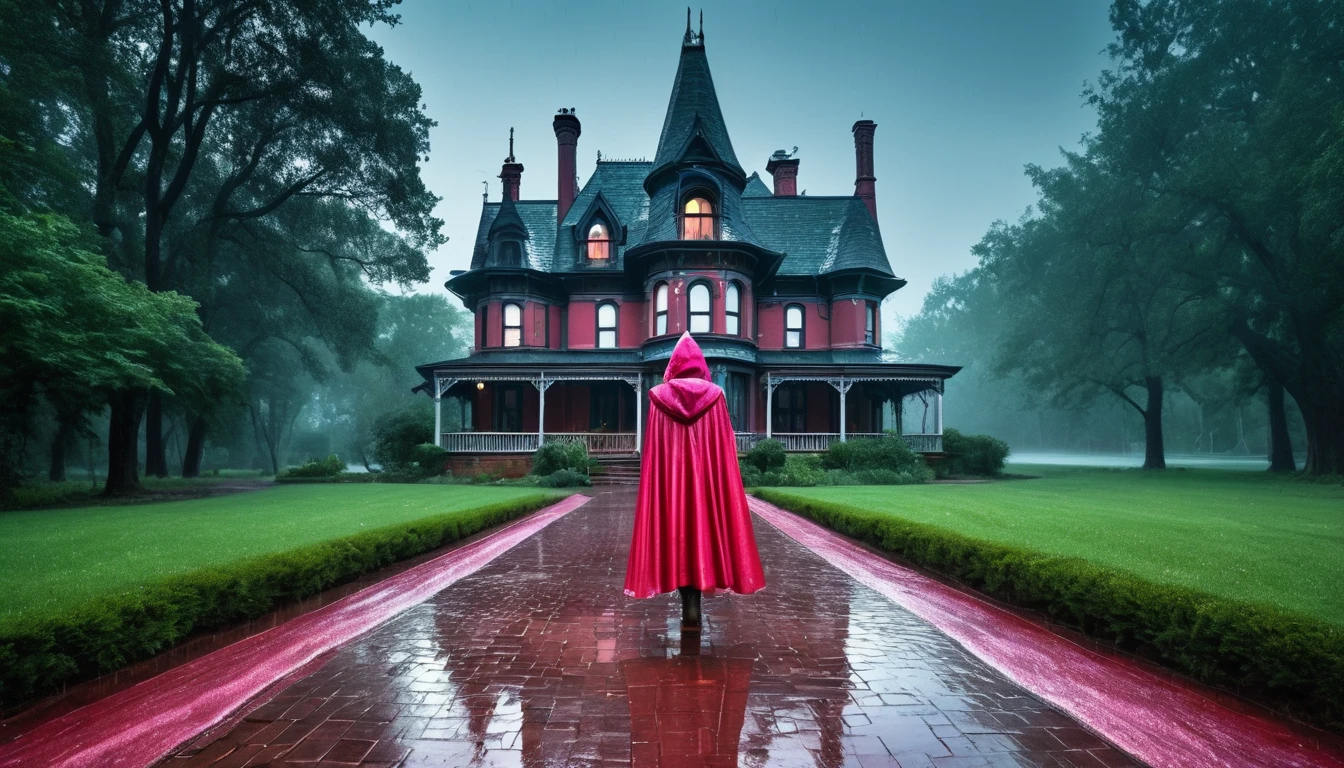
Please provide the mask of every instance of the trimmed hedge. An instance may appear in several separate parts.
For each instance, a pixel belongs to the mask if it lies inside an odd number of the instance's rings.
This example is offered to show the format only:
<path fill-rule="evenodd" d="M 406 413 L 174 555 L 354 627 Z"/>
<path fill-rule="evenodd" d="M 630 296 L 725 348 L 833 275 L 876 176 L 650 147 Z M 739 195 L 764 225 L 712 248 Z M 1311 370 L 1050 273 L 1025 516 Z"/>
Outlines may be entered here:
<path fill-rule="evenodd" d="M 1331 730 L 1344 731 L 1344 627 L 1267 606 L 1240 602 L 1178 586 L 1160 584 L 1081 560 L 980 540 L 936 527 L 834 503 L 803 499 L 778 491 L 758 489 L 756 496 L 809 518 L 829 528 L 951 578 L 1008 603 L 1044 613 L 1054 621 L 1077 628 L 1089 636 L 1164 665 L 1197 680 L 1232 691 Z"/>
<path fill-rule="evenodd" d="M 556 496 L 539 494 L 534 497 L 430 517 L 239 562 L 228 566 L 202 569 L 164 579 L 135 591 L 96 599 L 78 609 L 61 615 L 23 617 L 0 626 L 0 705 L 6 708 L 159 654 L 195 632 L 213 630 L 266 614 L 282 603 L 302 599 L 395 562 L 427 552 L 554 503 Z"/>

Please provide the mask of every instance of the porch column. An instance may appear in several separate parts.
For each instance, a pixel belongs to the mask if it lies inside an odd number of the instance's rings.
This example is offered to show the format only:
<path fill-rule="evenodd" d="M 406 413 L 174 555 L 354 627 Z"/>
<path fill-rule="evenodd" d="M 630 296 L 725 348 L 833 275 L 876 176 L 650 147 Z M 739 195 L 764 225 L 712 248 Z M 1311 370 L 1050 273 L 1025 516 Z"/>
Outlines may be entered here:
<path fill-rule="evenodd" d="M 766 416 L 765 435 L 766 439 L 772 439 L 772 427 L 773 421 L 772 417 L 773 393 L 775 386 L 771 375 L 767 373 L 766 382 L 767 397 L 766 410 Z"/>
<path fill-rule="evenodd" d="M 846 442 L 846 407 L 847 393 L 853 385 L 853 382 L 842 377 L 842 378 L 827 380 L 838 391 L 840 400 L 839 413 L 839 438 L 840 442 Z"/>
<path fill-rule="evenodd" d="M 544 444 L 544 422 L 545 400 L 546 391 L 554 382 L 554 380 L 546 379 L 543 374 L 537 379 L 531 381 L 539 391 L 539 410 L 538 433 L 538 447 Z"/>
<path fill-rule="evenodd" d="M 941 435 L 943 432 L 943 394 L 940 386 L 936 394 L 935 409 L 935 433 Z"/>
<path fill-rule="evenodd" d="M 636 416 L 636 439 L 635 452 L 638 454 L 642 453 L 642 415 L 643 411 L 642 394 L 642 378 L 636 378 L 633 383 L 635 396 Z"/>
<path fill-rule="evenodd" d="M 434 433 L 434 444 L 442 449 L 441 404 L 441 396 L 436 392 L 434 399 L 435 420 Z"/>

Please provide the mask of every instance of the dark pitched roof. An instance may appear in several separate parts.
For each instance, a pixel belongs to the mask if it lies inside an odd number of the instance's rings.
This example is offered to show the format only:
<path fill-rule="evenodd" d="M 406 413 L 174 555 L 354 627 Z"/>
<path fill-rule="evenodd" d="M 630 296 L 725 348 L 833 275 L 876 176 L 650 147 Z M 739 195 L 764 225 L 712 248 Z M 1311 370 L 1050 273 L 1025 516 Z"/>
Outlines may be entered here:
<path fill-rule="evenodd" d="M 696 132 L 701 133 L 720 160 L 744 175 L 733 149 L 716 94 L 705 50 L 703 45 L 690 44 L 683 47 L 653 165 L 654 170 L 678 160 Z"/>
<path fill-rule="evenodd" d="M 551 259 L 555 249 L 557 203 L 552 200 L 533 201 L 529 200 L 519 200 L 511 207 L 515 209 L 518 217 L 528 234 L 528 238 L 522 242 L 528 268 L 543 271 L 549 270 Z M 488 252 L 488 236 L 499 213 L 503 203 L 485 202 L 483 206 L 473 251 L 471 269 L 476 269 L 484 265 Z"/>
<path fill-rule="evenodd" d="M 748 178 L 746 187 L 741 195 L 745 198 L 752 197 L 769 197 L 773 195 L 772 191 L 763 181 L 757 172 L 753 172 Z"/>
<path fill-rule="evenodd" d="M 841 197 L 803 196 L 771 197 L 750 197 L 743 200 L 746 218 L 763 245 L 771 250 L 787 254 L 777 274 L 790 275 L 827 274 L 849 269 L 868 268 L 889 276 L 894 276 L 877 227 L 860 198 L 847 196 Z"/>
<path fill-rule="evenodd" d="M 577 262 L 577 249 L 573 229 L 588 212 L 599 192 L 618 219 L 616 223 L 628 229 L 626 244 L 613 246 L 613 267 L 620 268 L 625 249 L 641 241 L 648 220 L 649 198 L 642 185 L 652 166 L 648 161 L 600 161 L 593 174 L 584 185 L 562 221 L 550 271 L 560 272 L 573 270 Z"/>

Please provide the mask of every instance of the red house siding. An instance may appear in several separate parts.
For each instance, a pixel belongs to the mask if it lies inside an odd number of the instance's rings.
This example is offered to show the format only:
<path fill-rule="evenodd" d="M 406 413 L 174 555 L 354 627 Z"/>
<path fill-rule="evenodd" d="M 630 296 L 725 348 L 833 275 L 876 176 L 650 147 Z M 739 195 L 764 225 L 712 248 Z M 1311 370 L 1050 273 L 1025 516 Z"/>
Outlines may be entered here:
<path fill-rule="evenodd" d="M 866 312 L 867 301 L 847 298 L 835 300 L 832 304 L 831 346 L 840 348 L 865 346 Z"/>
<path fill-rule="evenodd" d="M 618 345 L 623 348 L 630 348 L 639 347 L 648 337 L 648 331 L 645 324 L 646 306 L 644 302 L 627 301 L 620 303 L 618 325 Z"/>
<path fill-rule="evenodd" d="M 595 349 L 596 319 L 596 302 L 591 300 L 574 300 L 569 303 L 568 322 L 568 348 L 573 349 Z"/>

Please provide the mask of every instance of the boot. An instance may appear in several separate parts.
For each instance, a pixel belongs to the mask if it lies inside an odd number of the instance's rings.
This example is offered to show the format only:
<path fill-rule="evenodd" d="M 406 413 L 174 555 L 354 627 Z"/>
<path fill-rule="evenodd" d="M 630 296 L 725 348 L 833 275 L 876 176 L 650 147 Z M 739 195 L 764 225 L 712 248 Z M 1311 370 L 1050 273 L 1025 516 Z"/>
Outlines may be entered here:
<path fill-rule="evenodd" d="M 701 626 L 701 613 L 700 609 L 701 599 L 701 592 L 697 587 L 684 586 L 678 588 L 682 601 L 682 632 L 700 632 Z"/>

